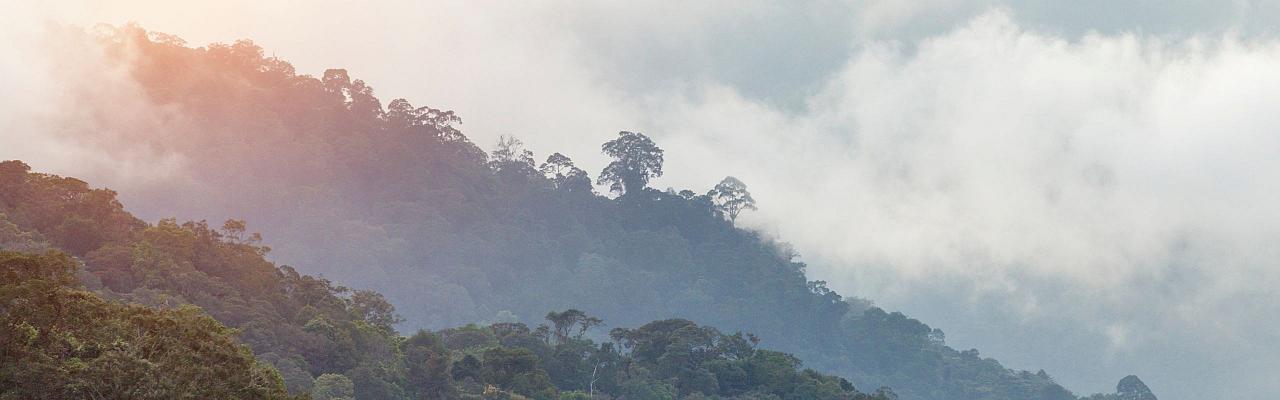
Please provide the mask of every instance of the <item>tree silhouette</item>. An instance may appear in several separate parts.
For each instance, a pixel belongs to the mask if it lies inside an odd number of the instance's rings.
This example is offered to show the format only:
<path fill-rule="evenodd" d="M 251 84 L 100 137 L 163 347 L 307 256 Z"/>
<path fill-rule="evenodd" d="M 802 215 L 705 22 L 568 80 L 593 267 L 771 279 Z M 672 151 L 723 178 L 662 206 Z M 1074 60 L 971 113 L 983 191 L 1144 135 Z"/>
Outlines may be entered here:
<path fill-rule="evenodd" d="M 615 159 L 601 173 L 598 180 L 601 184 L 609 183 L 610 191 L 624 195 L 642 191 L 652 177 L 662 177 L 663 151 L 646 136 L 640 133 L 621 131 L 616 139 L 607 142 L 602 145 L 602 152 Z"/>
<path fill-rule="evenodd" d="M 577 167 L 570 158 L 558 152 L 549 156 L 545 162 L 541 164 L 539 168 L 546 178 L 552 182 L 557 189 L 575 192 L 583 192 L 590 193 L 591 189 L 591 183 L 590 179 L 585 171 Z"/>
<path fill-rule="evenodd" d="M 571 309 L 561 312 L 550 311 L 545 318 L 554 325 L 554 334 L 558 343 L 565 343 L 570 337 L 571 333 L 576 327 L 577 331 L 572 338 L 579 339 L 591 328 L 600 325 L 604 321 L 596 317 L 590 316 L 579 310 L 575 309 Z"/>
<path fill-rule="evenodd" d="M 512 173 L 519 176 L 534 176 L 536 171 L 533 152 L 524 148 L 523 142 L 514 136 L 508 135 L 500 135 L 495 149 L 491 152 L 489 164 L 492 168 L 500 173 Z"/>
<path fill-rule="evenodd" d="M 731 221 L 736 223 L 736 219 L 741 211 L 746 210 L 756 210 L 755 200 L 747 190 L 746 185 L 738 179 L 731 176 L 725 178 L 710 191 L 708 195 L 713 201 L 717 210 L 729 217 Z"/>

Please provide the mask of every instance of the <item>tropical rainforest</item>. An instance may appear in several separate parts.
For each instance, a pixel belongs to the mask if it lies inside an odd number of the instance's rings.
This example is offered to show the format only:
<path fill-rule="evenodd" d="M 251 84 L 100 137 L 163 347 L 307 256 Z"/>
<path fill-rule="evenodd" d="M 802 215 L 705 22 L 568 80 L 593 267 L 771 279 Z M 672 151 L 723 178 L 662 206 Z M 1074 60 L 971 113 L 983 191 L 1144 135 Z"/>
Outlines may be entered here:
<path fill-rule="evenodd" d="M 788 245 L 735 225 L 738 216 L 757 207 L 744 182 L 731 177 L 706 190 L 649 188 L 651 179 L 661 176 L 665 149 L 641 132 L 622 131 L 600 149 L 614 161 L 597 174 L 582 170 L 564 153 L 537 157 L 515 137 L 505 136 L 487 153 L 460 131 L 462 119 L 452 112 L 394 99 L 384 106 L 368 84 L 334 68 L 317 77 L 301 75 L 248 40 L 193 48 L 175 37 L 128 26 L 82 34 L 124 67 L 154 105 L 172 120 L 172 131 L 131 137 L 156 151 L 181 154 L 193 185 L 167 193 L 149 193 L 147 205 L 165 204 L 167 215 L 235 215 L 221 225 L 167 218 L 150 224 L 125 211 L 115 192 L 73 178 L 33 172 L 21 160 L 0 163 L 0 349 L 0 398 L 188 398 L 445 399 L 460 398 L 609 399 L 1078 399 L 1044 372 L 1014 371 L 974 351 L 949 348 L 943 331 L 856 297 L 841 295 L 806 276 L 806 266 Z M 1121 380 L 1117 393 L 1093 395 L 1094 399 L 1155 399 L 1148 388 L 1133 376 Z M 257 229 L 286 250 L 272 252 Z"/>
<path fill-rule="evenodd" d="M 576 309 L 546 313 L 546 323 L 532 328 L 516 321 L 398 335 L 394 308 L 378 293 L 347 288 L 266 262 L 258 234 L 245 235 L 244 222 L 231 219 L 216 230 L 204 222 L 178 223 L 169 218 L 151 226 L 128 214 L 109 189 L 92 189 L 78 179 L 31 173 L 22 161 L 0 162 L 0 297 L 0 344 L 5 362 L 0 370 L 2 398 L 286 398 L 290 392 L 318 399 L 519 399 L 588 399 L 596 395 L 636 399 L 713 398 L 769 399 L 884 399 L 892 392 L 861 393 L 847 380 L 805 369 L 793 355 L 758 348 L 759 338 L 738 332 L 731 335 L 680 318 L 655 321 L 633 329 L 614 328 L 600 345 L 583 336 L 605 322 Z"/>

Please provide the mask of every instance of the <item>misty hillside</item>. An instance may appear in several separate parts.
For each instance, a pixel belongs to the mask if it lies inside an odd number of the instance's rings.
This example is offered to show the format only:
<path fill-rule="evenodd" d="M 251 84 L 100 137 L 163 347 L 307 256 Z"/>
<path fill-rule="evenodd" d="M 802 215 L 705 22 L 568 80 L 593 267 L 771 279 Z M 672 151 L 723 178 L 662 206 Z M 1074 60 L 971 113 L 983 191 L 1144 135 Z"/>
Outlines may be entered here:
<path fill-rule="evenodd" d="M 637 188 L 611 200 L 573 181 L 596 173 L 575 174 L 571 161 L 564 161 L 564 179 L 544 175 L 538 158 L 512 147 L 503 158 L 491 158 L 458 130 L 461 120 L 450 112 L 393 100 L 384 107 L 369 85 L 335 69 L 318 78 L 296 74 L 285 61 L 265 57 L 250 41 L 191 50 L 169 36 L 150 39 L 139 29 L 125 29 L 110 38 L 109 48 L 119 52 L 146 93 L 184 121 L 181 134 L 139 135 L 151 146 L 182 155 L 198 191 L 148 203 L 174 205 L 176 215 L 200 215 L 214 211 L 251 220 L 266 234 L 295 250 L 282 252 L 277 258 L 349 285 L 373 288 L 386 295 L 406 319 L 405 326 L 437 328 L 475 322 L 537 322 L 547 310 L 577 307 L 622 327 L 670 317 L 687 318 L 727 329 L 753 332 L 775 347 L 796 354 L 810 366 L 851 378 L 858 387 L 889 386 L 908 398 L 1069 398 L 1069 394 L 1045 375 L 1010 371 L 975 351 L 958 352 L 945 346 L 941 333 L 915 320 L 845 298 L 808 279 L 788 248 L 735 228 L 700 196 Z"/>
<path fill-rule="evenodd" d="M 586 336 L 605 321 L 575 309 L 545 314 L 546 323 L 532 327 L 521 323 L 469 324 L 464 327 L 400 336 L 392 325 L 400 319 L 377 292 L 349 289 L 267 262 L 259 234 L 246 234 L 244 222 L 230 219 L 218 230 L 203 222 L 145 224 L 128 214 L 110 189 L 94 189 L 77 179 L 30 172 L 25 162 L 0 161 L 0 340 L 0 399 L 124 398 L 135 399 L 275 399 L 309 395 L 315 400 L 386 399 L 584 400 L 593 398 L 666 399 L 671 398 L 889 400 L 893 392 L 861 393 L 847 380 L 802 368 L 796 356 L 762 348 L 754 334 L 727 333 L 683 319 L 656 320 L 634 329 L 616 327 L 609 332 L 610 341 L 598 345 Z"/>
<path fill-rule="evenodd" d="M 287 62 L 267 56 L 249 41 L 190 49 L 179 39 L 130 27 L 82 39 L 99 41 L 108 55 L 125 68 L 163 121 L 163 131 L 132 131 L 127 138 L 151 151 L 179 158 L 186 185 L 131 195 L 144 205 L 139 214 L 204 218 L 230 215 L 248 220 L 280 246 L 272 257 L 346 286 L 375 288 L 405 317 L 399 329 L 442 328 L 473 323 L 539 323 L 548 310 L 581 309 L 615 326 L 637 326 L 655 320 L 685 318 L 729 331 L 754 332 L 767 346 L 796 355 L 807 367 L 848 378 L 858 388 L 890 387 L 905 399 L 1075 399 L 1044 372 L 1011 371 L 975 350 L 959 351 L 946 346 L 943 333 L 907 316 L 875 308 L 870 302 L 834 292 L 805 276 L 805 266 L 787 246 L 734 226 L 729 215 L 737 212 L 704 188 L 659 190 L 644 186 L 649 177 L 660 175 L 662 151 L 679 152 L 636 133 L 622 132 L 613 144 L 644 153 L 613 152 L 619 167 L 587 172 L 574 166 L 569 155 L 535 155 L 523 150 L 517 140 L 507 140 L 488 154 L 460 132 L 461 119 L 449 111 L 413 105 L 402 98 L 382 104 L 369 85 L 340 70 L 327 70 L 320 78 L 297 74 Z M 126 249 L 85 253 L 99 247 L 79 240 L 58 245 L 102 268 L 128 268 Z M 166 221 L 144 231 L 193 238 L 214 235 L 209 227 Z M 137 277 L 103 276 L 102 284 L 116 292 L 137 288 Z M 251 274 L 270 270 L 259 268 L 230 275 L 248 289 L 260 281 Z M 349 304 L 329 310 L 340 321 L 360 321 Z M 327 343 L 312 349 L 285 349 L 274 356 L 334 351 Z M 312 278 L 318 296 L 334 296 L 334 286 Z M 120 217 L 111 229 L 137 229 L 138 221 Z M 258 243 L 237 237 L 230 245 L 256 247 Z M 215 307 L 207 307 L 212 315 L 233 326 Z M 249 264 L 226 260 L 228 270 Z M 104 223 L 96 217 L 70 223 Z M 291 346 L 309 343 L 273 338 Z M 311 279 L 295 274 L 273 279 Z"/>

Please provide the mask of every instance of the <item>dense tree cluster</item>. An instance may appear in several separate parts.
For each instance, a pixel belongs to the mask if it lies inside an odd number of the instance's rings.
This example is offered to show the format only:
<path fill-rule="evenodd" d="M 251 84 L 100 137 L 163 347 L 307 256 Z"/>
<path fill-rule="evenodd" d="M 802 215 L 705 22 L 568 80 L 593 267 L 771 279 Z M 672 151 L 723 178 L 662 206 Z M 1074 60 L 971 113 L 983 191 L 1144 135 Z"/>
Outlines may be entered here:
<path fill-rule="evenodd" d="M 843 380 L 799 369 L 797 358 L 757 348 L 741 334 L 727 336 L 684 320 L 657 321 L 635 330 L 614 329 L 615 342 L 598 345 L 583 337 L 604 321 L 575 309 L 545 314 L 548 324 L 532 329 L 520 322 L 467 327 L 400 337 L 393 326 L 400 321 L 392 306 L 376 292 L 347 289 L 265 261 L 260 234 L 247 234 L 244 221 L 229 220 L 218 230 L 203 222 L 181 223 L 169 218 L 152 225 L 141 222 L 125 211 L 112 192 L 92 188 L 78 180 L 31 172 L 23 162 L 4 161 L 0 169 L 12 171 L 0 187 L 6 246 L 0 257 L 0 336 L 3 340 L 0 398 L 284 398 L 285 388 L 320 399 L 578 398 L 574 397 L 649 399 L 702 397 L 741 398 L 869 399 Z M 88 231 L 70 233 L 57 229 L 86 210 L 103 210 L 93 221 L 124 221 L 122 226 L 102 224 Z M 82 250 L 66 256 L 45 240 Z M 94 247 L 75 240 L 92 236 Z M 47 250 L 43 255 L 9 250 Z M 81 279 L 98 293 L 82 290 Z M 88 270 L 77 274 L 82 259 Z M 778 356 L 789 363 L 769 362 Z M 108 299 L 127 300 L 127 306 Z"/>
<path fill-rule="evenodd" d="M 91 189 L 85 181 L 51 175 L 30 173 L 30 167 L 21 161 L 12 160 L 0 162 L 0 209 L 5 210 L 0 230 L 9 224 L 26 227 L 25 231 L 43 234 L 54 245 L 76 255 L 83 255 L 104 245 L 120 241 L 128 241 L 131 234 L 145 225 L 142 221 L 124 212 L 123 206 L 116 198 L 116 193 L 106 189 Z M 33 237 L 27 240 L 43 241 Z M 19 240 L 15 236 L 8 240 Z"/>
<path fill-rule="evenodd" d="M 889 386 L 908 399 L 1070 399 L 1075 397 L 1044 374 L 1010 370 L 991 359 L 946 347 L 941 332 L 906 316 L 872 307 L 867 301 L 834 293 L 824 282 L 809 280 L 791 248 L 734 226 L 739 213 L 757 207 L 741 180 L 728 178 L 703 195 L 691 190 L 654 190 L 646 185 L 661 174 L 664 150 L 645 134 L 624 131 L 601 147 L 613 160 L 597 177 L 614 198 L 595 193 L 589 174 L 564 154 L 554 153 L 542 164 L 513 137 L 505 137 L 490 155 L 479 149 L 458 128 L 462 120 L 452 112 L 393 100 L 384 108 L 370 86 L 340 70 L 328 70 L 319 78 L 299 74 L 249 41 L 190 48 L 177 39 L 130 26 L 95 37 L 126 66 L 154 104 L 184 113 L 182 132 L 139 136 L 142 143 L 159 151 L 184 155 L 184 173 L 201 184 L 171 198 L 152 193 L 142 203 L 164 205 L 163 215 L 220 216 L 229 210 L 260 225 L 281 246 L 271 254 L 351 285 L 375 288 L 397 306 L 408 327 L 442 328 L 475 322 L 536 324 L 548 309 L 584 308 L 622 327 L 682 317 L 733 331 L 751 331 L 779 350 L 793 353 L 817 370 L 844 376 L 860 387 Z M 162 222 L 155 226 L 107 219 L 97 230 L 103 237 L 70 238 L 81 229 L 27 229 L 27 237 L 7 234 L 0 220 L 0 240 L 39 244 L 38 234 L 83 256 L 108 289 L 159 304 L 163 289 L 180 286 L 187 277 L 218 276 L 216 287 L 247 291 L 239 300 L 230 289 L 182 295 L 218 318 L 222 306 L 262 310 L 249 319 L 223 321 L 246 330 L 245 340 L 279 367 L 288 381 L 293 369 L 311 376 L 342 374 L 352 380 L 357 394 L 372 381 L 394 381 L 400 373 L 374 361 L 386 347 L 365 334 L 389 330 L 396 317 L 368 315 L 388 307 L 351 305 L 359 296 L 327 282 L 262 262 L 234 263 L 227 260 L 266 251 L 251 238 L 197 223 Z M 429 340 L 423 339 L 413 368 L 439 375 Z M 154 265 L 174 265 L 187 271 L 174 276 L 149 272 Z M 25 214 L 8 217 L 18 227 L 33 224 Z M 112 242 L 116 229 L 139 237 Z M 343 363 L 342 354 L 357 354 L 369 360 Z M 319 354 L 306 347 L 314 340 L 323 342 Z M 254 285 L 256 277 L 279 276 Z"/>
<path fill-rule="evenodd" d="M 600 323 L 599 319 L 573 309 L 547 315 L 548 323 L 533 329 L 522 323 L 499 323 L 486 326 L 471 325 L 432 333 L 421 332 L 410 340 L 432 337 L 439 350 L 451 350 L 455 355 L 447 378 L 452 378 L 459 395 L 507 393 L 538 399 L 574 399 L 607 398 L 646 400 L 675 399 L 890 399 L 894 394 L 883 390 L 871 395 L 859 392 L 848 381 L 801 368 L 798 360 L 792 355 L 757 348 L 753 336 L 738 333 L 726 335 L 713 328 L 678 319 L 651 322 L 635 329 L 616 328 L 611 332 L 612 341 L 598 344 L 583 337 L 583 333 Z"/>
<path fill-rule="evenodd" d="M 77 261 L 57 251 L 40 255 L 0 251 L 0 399 L 125 399 L 282 399 L 288 397 L 282 379 L 271 366 L 258 363 L 248 348 L 236 342 L 233 331 L 191 306 L 182 306 L 175 309 L 158 309 L 108 302 L 80 288 L 75 276 Z"/>
<path fill-rule="evenodd" d="M 615 343 L 596 344 L 582 335 L 603 321 L 575 309 L 546 315 L 554 327 L 542 325 L 532 330 L 520 323 L 502 323 L 480 328 L 474 325 L 432 333 L 425 331 L 387 343 L 391 353 L 380 358 L 378 367 L 361 366 L 342 373 L 322 373 L 306 388 L 293 388 L 319 400 L 356 399 L 575 399 L 580 398 L 654 400 L 682 398 L 858 400 L 887 399 L 889 394 L 868 395 L 857 392 L 848 381 L 799 368 L 799 361 L 790 355 L 759 349 L 741 333 L 729 336 L 684 320 L 657 321 L 634 330 L 614 329 Z M 207 316 L 200 308 L 188 305 L 168 309 L 112 303 L 80 288 L 75 275 L 77 261 L 63 253 L 29 254 L 0 251 L 0 340 L 0 398 L 126 398 L 149 399 L 205 398 L 268 399 L 288 397 L 282 377 L 270 366 L 256 361 L 247 346 L 236 343 L 234 331 Z"/>
<path fill-rule="evenodd" d="M 288 266 L 277 267 L 263 258 L 268 251 L 257 234 L 245 234 L 245 222 L 232 219 L 216 230 L 203 221 L 180 223 L 168 218 L 149 225 L 127 213 L 111 191 L 89 188 L 85 181 L 32 172 L 20 161 L 0 161 L 0 250 L 26 251 L 56 248 L 75 256 L 86 265 L 79 278 L 86 288 L 94 290 L 99 297 L 167 310 L 189 305 L 198 306 L 203 312 L 184 311 L 174 315 L 185 318 L 206 313 L 222 323 L 239 331 L 238 340 L 249 345 L 256 354 L 276 367 L 290 388 L 300 392 L 312 386 L 312 377 L 330 373 L 346 373 L 361 366 L 375 365 L 394 356 L 395 324 L 401 320 L 380 293 L 339 287 L 326 280 L 300 274 Z M 209 334 L 231 332 L 219 326 Z"/>
<path fill-rule="evenodd" d="M 1095 394 L 1085 398 L 1082 400 L 1159 400 L 1146 385 L 1136 376 L 1130 375 L 1121 379 L 1117 385 L 1115 393 L 1107 394 Z"/>

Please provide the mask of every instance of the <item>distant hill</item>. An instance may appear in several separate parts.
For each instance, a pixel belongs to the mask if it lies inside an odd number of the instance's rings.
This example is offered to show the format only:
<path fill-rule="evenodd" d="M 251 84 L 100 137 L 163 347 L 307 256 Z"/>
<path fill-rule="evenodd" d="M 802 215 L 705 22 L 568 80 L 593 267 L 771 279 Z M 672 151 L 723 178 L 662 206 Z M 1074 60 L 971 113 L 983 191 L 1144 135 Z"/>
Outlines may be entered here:
<path fill-rule="evenodd" d="M 737 212 L 715 193 L 647 189 L 645 179 L 661 173 L 662 150 L 642 134 L 623 132 L 606 150 L 619 162 L 599 174 L 582 171 L 564 154 L 536 158 L 511 137 L 486 154 L 458 129 L 462 120 L 451 112 L 394 100 L 384 106 L 368 84 L 334 68 L 317 77 L 298 74 L 288 62 L 265 55 L 250 41 L 191 48 L 174 36 L 149 33 L 133 26 L 83 38 L 98 42 L 137 81 L 150 101 L 174 118 L 173 131 L 134 134 L 141 147 L 182 156 L 184 172 L 195 184 L 165 193 L 147 193 L 146 204 L 166 204 L 166 215 L 235 215 L 249 220 L 287 249 L 275 256 L 330 279 L 382 292 L 405 319 L 401 328 L 442 328 L 470 323 L 540 322 L 547 310 L 582 309 L 614 326 L 638 326 L 657 319 L 684 318 L 728 330 L 756 333 L 765 346 L 793 353 L 810 368 L 848 378 L 857 387 L 889 386 L 905 399 L 1076 399 L 1043 372 L 1013 371 L 973 350 L 958 351 L 947 346 L 942 332 L 901 314 L 876 308 L 868 301 L 835 293 L 822 282 L 810 280 L 790 247 L 732 225 Z M 241 250 L 261 246 L 235 225 L 220 231 L 205 225 L 165 221 L 144 229 L 159 241 L 190 240 L 193 251 L 209 247 L 205 239 Z M 312 311 L 301 304 L 268 302 L 282 318 L 324 314 L 338 321 L 359 321 L 350 304 Z M 342 291 L 331 284 L 281 268 L 273 286 L 306 279 L 323 298 Z M 130 255 L 123 249 L 84 254 L 91 265 L 122 269 Z M 253 285 L 258 268 L 231 274 L 229 284 L 269 293 L 278 287 Z M 307 342 L 268 336 L 260 340 L 288 344 L 275 358 L 308 353 Z M 174 261 L 194 269 L 242 268 L 230 261 L 199 264 L 202 257 L 228 254 L 192 253 L 196 261 Z M 116 292 L 137 288 L 137 277 L 104 276 L 102 284 Z M 74 252 L 92 248 L 104 238 L 90 237 L 58 244 Z M 598 176 L 598 183 L 615 188 L 612 198 L 595 192 L 590 178 Z M 122 218 L 104 229 L 117 229 L 140 223 Z M 228 301 L 217 292 L 207 294 L 212 305 Z"/>
<path fill-rule="evenodd" d="M 615 328 L 610 333 L 611 342 L 598 345 L 583 336 L 604 321 L 577 310 L 547 313 L 547 324 L 500 323 L 399 336 L 392 325 L 400 319 L 377 292 L 351 290 L 266 262 L 258 234 L 246 234 L 244 222 L 232 220 L 215 230 L 203 222 L 145 224 L 126 212 L 110 190 L 91 188 L 81 180 L 31 172 L 25 163 L 0 161 L 0 340 L 0 399 L 119 398 L 156 399 L 189 398 L 288 398 L 286 390 L 318 399 L 534 399 L 541 400 L 607 398 L 650 399 L 712 397 L 730 399 L 789 398 L 836 400 L 889 400 L 892 392 L 860 393 L 849 381 L 802 368 L 793 355 L 758 348 L 754 335 L 729 334 L 685 320 L 655 321 L 635 329 Z"/>

